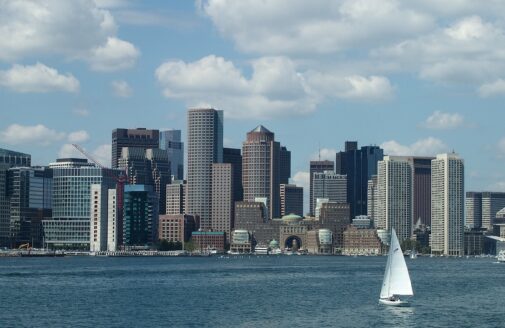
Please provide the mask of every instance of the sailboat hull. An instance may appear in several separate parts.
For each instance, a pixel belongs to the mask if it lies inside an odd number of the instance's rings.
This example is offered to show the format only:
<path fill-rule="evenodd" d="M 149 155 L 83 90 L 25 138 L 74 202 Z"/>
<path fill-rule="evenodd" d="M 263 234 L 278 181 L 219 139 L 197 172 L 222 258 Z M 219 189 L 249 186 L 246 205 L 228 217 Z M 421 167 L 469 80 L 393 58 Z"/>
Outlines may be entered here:
<path fill-rule="evenodd" d="M 379 303 L 385 305 L 389 306 L 402 307 L 406 307 L 410 306 L 410 303 L 406 301 L 399 300 L 399 299 L 394 301 L 387 299 L 379 299 Z"/>

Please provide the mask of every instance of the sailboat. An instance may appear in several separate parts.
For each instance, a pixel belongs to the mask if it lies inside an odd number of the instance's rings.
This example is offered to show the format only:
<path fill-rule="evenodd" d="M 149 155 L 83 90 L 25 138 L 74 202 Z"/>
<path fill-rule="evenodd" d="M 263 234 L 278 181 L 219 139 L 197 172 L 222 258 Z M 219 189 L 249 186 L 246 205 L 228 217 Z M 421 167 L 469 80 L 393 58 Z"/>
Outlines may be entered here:
<path fill-rule="evenodd" d="M 384 278 L 380 295 L 379 303 L 381 304 L 395 306 L 409 306 L 408 302 L 400 299 L 400 296 L 413 296 L 413 292 L 410 278 L 408 270 L 395 230 L 392 228 L 390 245 Z"/>

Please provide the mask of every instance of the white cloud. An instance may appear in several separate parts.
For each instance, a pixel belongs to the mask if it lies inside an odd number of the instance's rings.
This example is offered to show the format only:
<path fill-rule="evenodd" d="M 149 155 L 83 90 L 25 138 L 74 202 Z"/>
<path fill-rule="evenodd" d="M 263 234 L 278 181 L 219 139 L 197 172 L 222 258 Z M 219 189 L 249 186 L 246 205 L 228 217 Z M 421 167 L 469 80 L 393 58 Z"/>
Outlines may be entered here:
<path fill-rule="evenodd" d="M 114 19 L 109 10 L 98 7 L 94 1 L 40 1 L 12 0 L 2 2 L 0 9 L 0 60 L 14 62 L 24 58 L 36 58 L 47 55 L 61 56 L 71 60 L 75 59 L 89 61 L 93 69 L 100 70 L 113 70 L 131 67 L 138 56 L 138 52 L 132 44 L 117 38 L 117 26 Z M 106 69 L 105 65 L 110 65 L 110 69 Z"/>
<path fill-rule="evenodd" d="M 68 134 L 67 138 L 69 143 L 80 143 L 88 141 L 90 137 L 86 130 L 80 130 L 78 131 L 72 132 Z"/>
<path fill-rule="evenodd" d="M 47 127 L 41 124 L 36 125 L 32 126 L 25 126 L 17 124 L 12 124 L 4 130 L 0 132 L 0 136 L 3 143 L 14 145 L 23 144 L 32 144 L 44 146 L 47 146 L 54 142 L 61 140 L 65 138 L 65 133 L 55 131 L 55 130 L 47 128 Z"/>
<path fill-rule="evenodd" d="M 311 157 L 311 160 L 328 160 L 335 161 L 336 154 L 337 152 L 335 149 L 331 148 L 322 148 L 317 152 L 313 153 Z"/>
<path fill-rule="evenodd" d="M 72 75 L 67 73 L 66 75 L 59 74 L 57 70 L 40 63 L 30 66 L 14 65 L 8 70 L 0 71 L 0 85 L 16 92 L 28 93 L 29 92 L 39 92 L 39 93 L 52 91 L 75 92 L 79 91 L 79 81 Z"/>
<path fill-rule="evenodd" d="M 495 96 L 501 96 L 505 95 L 505 80 L 503 79 L 498 79 L 493 82 L 484 84 L 479 87 L 478 92 L 480 96 L 485 98 Z"/>
<path fill-rule="evenodd" d="M 440 111 L 436 111 L 426 119 L 427 120 L 420 125 L 429 129 L 436 129 L 441 130 L 448 129 L 452 129 L 460 127 L 464 124 L 464 120 L 463 116 L 457 113 L 445 113 Z"/>
<path fill-rule="evenodd" d="M 111 156 L 112 148 L 111 144 L 102 144 L 93 150 L 92 155 L 100 164 L 106 167 L 110 167 L 111 161 Z"/>
<path fill-rule="evenodd" d="M 109 37 L 106 43 L 93 49 L 90 55 L 87 59 L 93 70 L 107 72 L 120 70 L 130 68 L 134 65 L 137 59 L 140 55 L 140 51 L 132 44 L 114 37 Z"/>
<path fill-rule="evenodd" d="M 418 156 L 433 156 L 437 154 L 447 152 L 449 147 L 439 139 L 433 137 L 429 137 L 424 139 L 419 140 L 414 143 L 410 145 L 403 145 L 394 140 L 387 141 L 383 143 L 379 146 L 384 149 L 385 155 Z"/>
<path fill-rule="evenodd" d="M 72 111 L 74 114 L 74 115 L 82 117 L 86 117 L 89 116 L 90 112 L 87 109 L 83 108 L 76 108 Z"/>
<path fill-rule="evenodd" d="M 133 93 L 133 91 L 129 84 L 125 81 L 120 80 L 116 81 L 112 81 L 111 86 L 115 95 L 119 97 L 126 98 L 130 97 Z"/>
<path fill-rule="evenodd" d="M 63 145 L 62 145 L 58 153 L 58 157 L 61 158 L 84 158 L 86 157 L 71 144 L 65 144 Z"/>
<path fill-rule="evenodd" d="M 373 76 L 369 78 L 357 76 L 340 76 L 329 73 L 322 74 L 315 71 L 302 72 L 297 69 L 297 65 L 287 57 L 261 57 L 251 62 L 252 73 L 250 78 L 245 77 L 241 71 L 232 62 L 213 55 L 209 55 L 195 62 L 168 61 L 159 66 L 155 71 L 155 75 L 163 89 L 163 93 L 166 97 L 185 100 L 188 106 L 197 106 L 210 105 L 220 109 L 224 109 L 227 116 L 231 118 L 262 118 L 283 117 L 287 115 L 303 115 L 314 111 L 317 105 L 326 97 L 336 97 L 344 99 L 361 100 L 380 100 L 390 97 L 392 92 L 391 86 L 386 78 Z"/>

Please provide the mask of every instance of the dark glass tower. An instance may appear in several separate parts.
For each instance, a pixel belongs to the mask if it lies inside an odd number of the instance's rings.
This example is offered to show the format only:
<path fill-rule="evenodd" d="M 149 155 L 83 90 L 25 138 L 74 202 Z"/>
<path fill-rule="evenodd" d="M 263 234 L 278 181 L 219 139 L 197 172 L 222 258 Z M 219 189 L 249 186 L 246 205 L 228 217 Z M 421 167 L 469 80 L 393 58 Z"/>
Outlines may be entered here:
<path fill-rule="evenodd" d="M 144 128 L 130 129 L 125 129 L 119 128 L 113 130 L 112 135 L 112 159 L 111 168 L 118 168 L 118 159 L 121 158 L 121 152 L 123 147 L 135 147 L 139 148 L 148 149 L 159 148 L 159 130 L 149 130 Z"/>

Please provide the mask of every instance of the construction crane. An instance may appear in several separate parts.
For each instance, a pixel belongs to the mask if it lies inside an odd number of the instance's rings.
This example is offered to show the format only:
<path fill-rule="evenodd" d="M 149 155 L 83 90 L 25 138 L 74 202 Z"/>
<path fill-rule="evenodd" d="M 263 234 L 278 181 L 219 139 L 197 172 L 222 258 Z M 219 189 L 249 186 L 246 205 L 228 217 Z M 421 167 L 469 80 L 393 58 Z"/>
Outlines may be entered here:
<path fill-rule="evenodd" d="M 114 174 L 112 169 L 103 165 L 92 156 L 88 153 L 80 146 L 77 144 L 72 144 L 77 150 L 96 165 L 101 168 L 106 175 L 116 181 L 116 187 L 117 209 L 118 211 L 117 216 L 120 222 L 122 217 L 123 209 L 123 204 L 124 186 L 127 180 L 127 175 L 126 171 L 122 171 L 118 176 Z"/>

